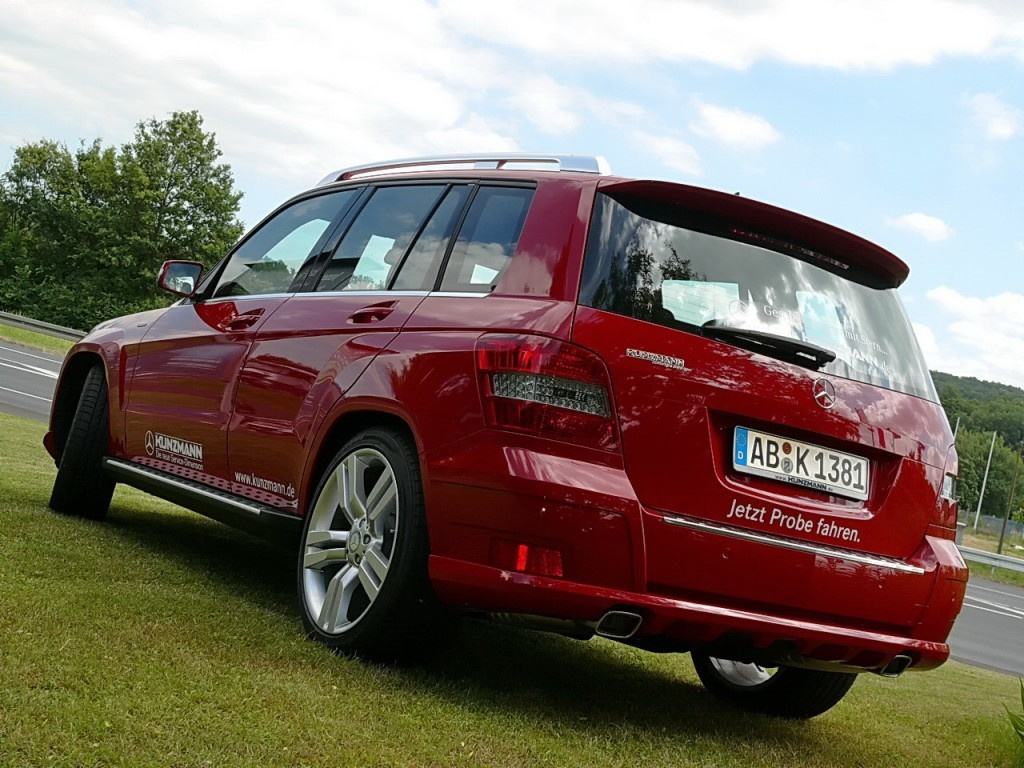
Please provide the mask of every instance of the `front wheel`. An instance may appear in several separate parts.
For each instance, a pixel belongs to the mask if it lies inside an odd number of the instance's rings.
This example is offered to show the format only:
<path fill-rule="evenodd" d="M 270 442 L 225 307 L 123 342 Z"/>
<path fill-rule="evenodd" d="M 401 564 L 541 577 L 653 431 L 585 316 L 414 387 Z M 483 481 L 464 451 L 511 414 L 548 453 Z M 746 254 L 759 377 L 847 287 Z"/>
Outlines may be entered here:
<path fill-rule="evenodd" d="M 854 673 L 833 672 L 791 667 L 766 668 L 755 664 L 738 662 L 693 652 L 691 656 L 695 670 L 704 686 L 712 693 L 743 708 L 785 718 L 806 719 L 821 714 L 836 705 L 850 689 L 858 676 Z"/>
<path fill-rule="evenodd" d="M 109 434 L 108 393 L 104 370 L 101 365 L 95 365 L 88 371 L 62 452 L 49 503 L 50 509 L 70 515 L 93 519 L 102 519 L 107 513 L 116 483 L 103 472 L 102 461 L 108 450 Z"/>
<path fill-rule="evenodd" d="M 337 651 L 379 661 L 414 661 L 429 655 L 450 635 L 451 618 L 432 595 L 427 572 L 429 549 L 418 457 L 406 437 L 391 429 L 369 429 L 356 436 L 341 449 L 326 470 L 316 490 L 303 529 L 298 567 L 298 590 L 303 622 L 308 635 Z"/>

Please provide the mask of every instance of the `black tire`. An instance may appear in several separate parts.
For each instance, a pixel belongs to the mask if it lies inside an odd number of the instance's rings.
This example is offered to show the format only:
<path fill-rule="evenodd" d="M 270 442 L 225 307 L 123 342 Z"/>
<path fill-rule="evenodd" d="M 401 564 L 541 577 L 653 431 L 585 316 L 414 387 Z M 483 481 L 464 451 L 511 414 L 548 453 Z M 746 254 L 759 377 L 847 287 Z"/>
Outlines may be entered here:
<path fill-rule="evenodd" d="M 778 667 L 773 674 L 753 664 L 740 664 L 694 652 L 690 654 L 696 671 L 703 685 L 713 694 L 745 709 L 783 718 L 806 719 L 819 715 L 835 706 L 847 693 L 857 678 L 857 674 L 816 670 L 792 667 Z"/>
<path fill-rule="evenodd" d="M 341 653 L 381 662 L 417 662 L 429 658 L 452 637 L 456 622 L 455 615 L 439 604 L 430 587 L 427 567 L 429 546 L 418 457 L 409 440 L 395 430 L 382 428 L 363 431 L 348 442 L 336 455 L 323 474 L 311 499 L 301 537 L 297 573 L 298 596 L 303 624 L 308 636 Z"/>
<path fill-rule="evenodd" d="M 108 392 L 103 366 L 97 364 L 87 373 L 60 460 L 49 503 L 50 508 L 60 513 L 97 520 L 104 518 L 108 510 L 116 483 L 104 473 L 101 462 L 108 452 L 109 431 Z"/>

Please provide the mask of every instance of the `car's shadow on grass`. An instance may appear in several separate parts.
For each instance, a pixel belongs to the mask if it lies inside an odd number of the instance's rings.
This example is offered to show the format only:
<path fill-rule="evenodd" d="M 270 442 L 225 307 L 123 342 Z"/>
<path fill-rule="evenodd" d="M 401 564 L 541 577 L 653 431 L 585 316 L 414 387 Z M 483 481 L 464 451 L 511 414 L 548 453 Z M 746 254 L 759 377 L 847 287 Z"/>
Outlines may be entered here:
<path fill-rule="evenodd" d="M 718 742 L 736 738 L 756 744 L 765 741 L 795 749 L 813 749 L 828 733 L 811 725 L 747 714 L 720 702 L 705 691 L 688 672 L 688 661 L 679 656 L 661 657 L 599 640 L 584 642 L 467 618 L 451 646 L 434 660 L 419 667 L 382 668 L 339 656 L 326 662 L 337 665 L 339 680 L 351 675 L 353 663 L 383 672 L 374 679 L 398 692 L 442 698 L 471 712 L 524 719 L 558 731 L 573 731 L 607 738 L 609 734 L 700 738 Z M 194 515 L 137 513 L 126 504 L 115 504 L 104 526 L 127 542 L 188 571 L 202 571 L 206 580 L 281 617 L 301 633 L 294 585 L 297 544 L 271 544 Z M 322 671 L 325 658 L 317 656 L 316 665 Z"/>

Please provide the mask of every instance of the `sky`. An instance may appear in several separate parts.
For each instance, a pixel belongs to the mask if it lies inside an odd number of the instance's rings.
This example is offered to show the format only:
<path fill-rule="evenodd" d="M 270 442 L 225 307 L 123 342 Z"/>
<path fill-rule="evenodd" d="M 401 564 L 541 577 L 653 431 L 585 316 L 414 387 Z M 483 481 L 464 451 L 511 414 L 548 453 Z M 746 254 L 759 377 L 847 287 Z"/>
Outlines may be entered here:
<path fill-rule="evenodd" d="M 244 197 L 240 214 L 247 227 L 333 169 L 380 160 L 441 153 L 524 151 L 602 155 L 617 175 L 671 180 L 732 192 L 791 209 L 847 229 L 898 254 L 912 269 L 901 293 L 930 368 L 1024 387 L 1024 3 L 1019 0 L 498 0 L 246 0 L 0 0 L 0 172 L 9 168 L 15 147 L 37 140 L 128 142 L 138 121 L 196 108 L 214 133 Z"/>

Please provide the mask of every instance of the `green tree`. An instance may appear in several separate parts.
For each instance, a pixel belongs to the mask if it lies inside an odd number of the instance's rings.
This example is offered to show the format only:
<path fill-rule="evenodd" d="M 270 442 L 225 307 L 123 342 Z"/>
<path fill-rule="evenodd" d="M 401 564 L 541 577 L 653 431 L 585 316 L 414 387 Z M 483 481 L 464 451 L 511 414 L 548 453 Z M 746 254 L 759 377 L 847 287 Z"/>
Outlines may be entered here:
<path fill-rule="evenodd" d="M 957 451 L 960 463 L 958 482 L 958 495 L 962 509 L 972 513 L 976 512 L 992 438 L 992 430 L 982 432 L 962 427 L 957 436 Z M 1010 500 L 1010 495 L 1017 459 L 1016 447 L 1008 445 L 1002 436 L 998 434 L 992 454 L 992 460 L 981 509 L 984 514 L 1003 517 Z M 1014 490 L 1014 503 L 1011 508 L 1017 517 L 1024 501 L 1024 477 L 1020 477 Z"/>
<path fill-rule="evenodd" d="M 46 139 L 16 148 L 11 168 L 0 177 L 0 308 L 73 327 L 87 328 L 104 318 L 164 305 L 170 299 L 156 288 L 154 277 L 165 259 L 195 259 L 211 267 L 243 232 L 237 214 L 241 193 L 235 191 L 231 167 L 218 161 L 221 155 L 214 134 L 204 131 L 202 117 L 195 111 L 173 113 L 167 121 L 150 120 L 138 124 L 132 141 L 118 149 L 103 146 L 98 139 L 71 152 L 66 146 Z"/>

